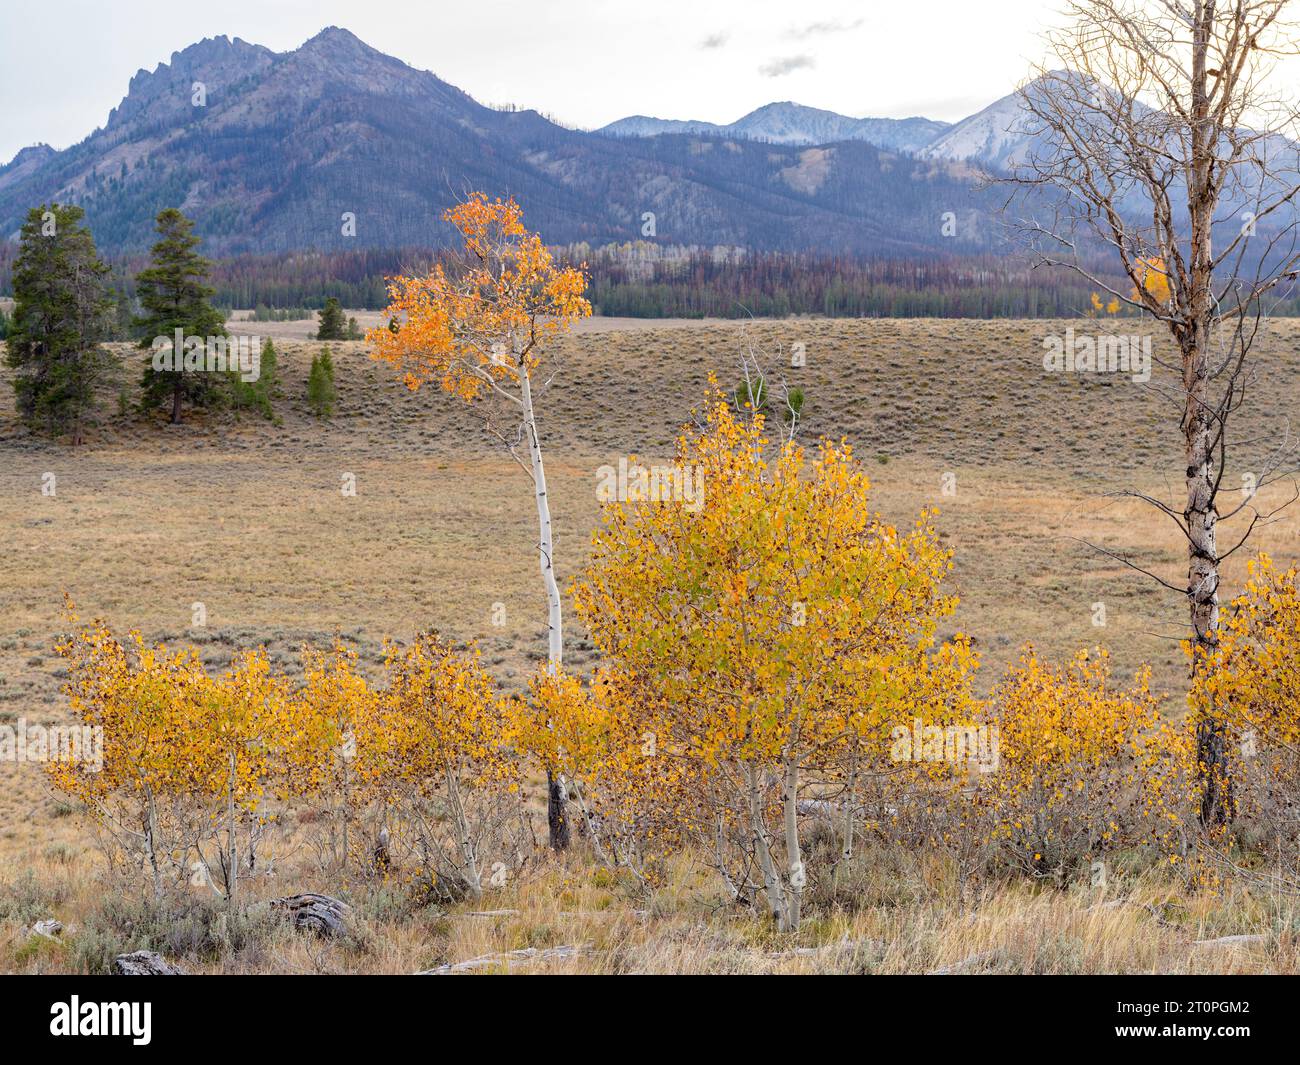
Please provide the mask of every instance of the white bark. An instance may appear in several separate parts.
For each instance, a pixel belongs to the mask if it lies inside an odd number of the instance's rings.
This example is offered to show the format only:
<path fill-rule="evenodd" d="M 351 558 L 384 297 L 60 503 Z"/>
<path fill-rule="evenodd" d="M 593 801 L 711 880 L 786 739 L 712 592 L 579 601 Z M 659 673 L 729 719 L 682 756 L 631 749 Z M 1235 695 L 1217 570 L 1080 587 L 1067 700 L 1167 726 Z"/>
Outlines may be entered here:
<path fill-rule="evenodd" d="M 554 568 L 553 532 L 542 453 L 536 423 L 530 375 L 527 366 L 519 366 L 520 394 L 538 517 L 539 533 L 539 564 L 548 602 L 548 671 L 555 676 L 562 664 L 562 602 Z M 566 785 L 563 777 L 553 778 L 548 769 L 548 825 L 550 846 L 557 850 L 564 850 L 570 841 L 565 806 Z"/>
<path fill-rule="evenodd" d="M 555 674 L 562 664 L 562 602 L 553 564 L 553 532 L 542 453 L 535 418 L 530 376 L 526 368 L 520 368 L 520 394 L 523 406 L 524 427 L 527 439 L 539 527 L 539 564 L 548 602 L 548 658 L 550 673 Z"/>
<path fill-rule="evenodd" d="M 477 852 L 467 816 L 460 798 L 458 784 L 453 770 L 449 767 L 444 774 L 448 793 L 448 798 L 453 814 L 467 885 L 471 897 L 477 900 L 482 897 L 482 885 Z"/>
<path fill-rule="evenodd" d="M 233 908 L 236 900 L 237 870 L 238 862 L 235 809 L 235 794 L 237 767 L 236 752 L 232 749 L 230 756 L 230 774 L 228 796 L 228 866 L 227 899 Z"/>
<path fill-rule="evenodd" d="M 762 794 L 758 778 L 758 770 L 752 765 L 745 765 L 748 782 L 750 824 L 753 845 L 763 879 L 771 913 L 781 930 L 786 930 L 786 902 L 782 879 L 776 870 L 772 857 L 771 839 L 766 826 Z"/>
<path fill-rule="evenodd" d="M 615 864 L 610 858 L 601 843 L 599 835 L 584 798 L 580 784 L 575 776 L 573 784 L 574 795 L 579 808 L 588 837 L 598 858 L 602 864 L 609 868 L 615 868 Z"/>
<path fill-rule="evenodd" d="M 786 853 L 788 869 L 787 880 L 789 890 L 784 925 L 784 931 L 797 931 L 800 922 L 802 897 L 805 881 L 805 872 L 802 861 L 797 816 L 799 768 L 796 754 L 792 751 L 787 753 L 783 802 Z"/>

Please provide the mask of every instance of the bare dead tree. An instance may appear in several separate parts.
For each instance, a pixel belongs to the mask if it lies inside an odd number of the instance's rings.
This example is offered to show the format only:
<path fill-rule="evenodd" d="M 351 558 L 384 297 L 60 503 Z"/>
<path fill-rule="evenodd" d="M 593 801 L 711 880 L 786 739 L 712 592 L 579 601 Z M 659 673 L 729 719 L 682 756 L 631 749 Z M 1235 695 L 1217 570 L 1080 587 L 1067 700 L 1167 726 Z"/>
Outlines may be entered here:
<path fill-rule="evenodd" d="M 1252 350 L 1271 308 L 1300 273 L 1297 245 L 1297 110 L 1270 86 L 1279 56 L 1295 53 L 1295 35 L 1282 19 L 1288 0 L 1067 0 L 1068 27 L 1048 38 L 1062 70 L 1040 70 L 1021 92 L 1033 146 L 1011 179 L 1039 215 L 1021 222 L 1035 244 L 1039 265 L 1067 267 L 1168 329 L 1180 361 L 1169 369 L 1176 386 L 1150 385 L 1177 405 L 1185 462 L 1185 499 L 1168 501 L 1133 492 L 1175 521 L 1187 542 L 1188 570 L 1185 588 L 1155 577 L 1187 598 L 1193 646 L 1192 671 L 1199 670 L 1218 642 L 1220 563 L 1245 544 L 1254 528 L 1274 515 L 1260 513 L 1252 499 L 1221 516 L 1217 502 L 1227 460 L 1229 422 L 1244 402 L 1253 380 Z M 1223 725 L 1204 720 L 1197 731 L 1202 824 L 1221 825 L 1231 814 Z M 1283 477 L 1291 448 L 1285 444 L 1270 455 L 1258 485 Z M 1218 524 L 1242 513 L 1248 527 L 1233 547 L 1221 547 Z M 1132 288 L 1113 281 L 1117 269 Z"/>

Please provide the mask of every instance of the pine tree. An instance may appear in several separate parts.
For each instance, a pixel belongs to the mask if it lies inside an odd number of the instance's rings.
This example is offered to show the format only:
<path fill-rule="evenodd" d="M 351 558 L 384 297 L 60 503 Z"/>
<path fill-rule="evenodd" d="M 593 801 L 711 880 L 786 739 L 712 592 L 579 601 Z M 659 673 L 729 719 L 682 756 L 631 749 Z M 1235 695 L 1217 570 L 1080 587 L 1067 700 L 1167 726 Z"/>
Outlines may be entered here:
<path fill-rule="evenodd" d="M 141 347 L 151 347 L 157 337 L 173 338 L 177 329 L 186 337 L 226 336 L 223 316 L 209 302 L 214 290 L 204 283 L 211 264 L 195 251 L 200 239 L 192 234 L 193 222 L 175 208 L 167 208 L 157 215 L 157 230 L 162 239 L 151 250 L 152 265 L 137 276 L 137 294 L 144 313 L 132 323 L 142 336 Z M 210 404 L 217 396 L 218 377 L 201 369 L 154 370 L 151 360 L 145 365 L 143 407 L 161 406 L 170 396 L 172 424 L 180 424 L 183 399 L 198 407 Z M 181 352 L 174 353 L 179 367 Z"/>
<path fill-rule="evenodd" d="M 343 340 L 347 338 L 347 324 L 338 299 L 334 297 L 328 297 L 319 315 L 319 327 L 316 339 L 325 340 Z"/>
<path fill-rule="evenodd" d="M 329 417 L 333 414 L 337 396 L 335 386 L 332 356 L 327 345 L 321 353 L 313 358 L 309 377 L 307 395 L 308 401 L 314 413 L 319 417 Z"/>
<path fill-rule="evenodd" d="M 272 402 L 280 395 L 281 385 L 278 370 L 278 355 L 270 337 L 264 339 L 261 353 L 259 378 L 256 383 L 259 393 L 259 407 L 267 418 L 272 417 Z"/>
<path fill-rule="evenodd" d="M 270 337 L 263 340 L 258 368 L 258 377 L 252 381 L 244 381 L 238 372 L 230 372 L 231 405 L 237 410 L 250 409 L 255 410 L 268 420 L 277 420 L 274 411 L 274 400 L 280 393 L 280 383 L 278 371 L 278 356 Z"/>
<path fill-rule="evenodd" d="M 25 423 L 53 434 L 67 432 L 75 445 L 82 443 L 83 421 L 93 406 L 96 387 L 112 363 L 112 358 L 101 345 L 110 332 L 113 301 L 106 279 L 110 269 L 98 257 L 92 235 L 80 222 L 85 214 L 80 207 L 53 204 L 32 209 L 21 229 L 19 252 L 14 264 L 13 282 L 16 304 L 7 331 L 7 364 L 15 371 L 14 386 L 18 411 Z"/>

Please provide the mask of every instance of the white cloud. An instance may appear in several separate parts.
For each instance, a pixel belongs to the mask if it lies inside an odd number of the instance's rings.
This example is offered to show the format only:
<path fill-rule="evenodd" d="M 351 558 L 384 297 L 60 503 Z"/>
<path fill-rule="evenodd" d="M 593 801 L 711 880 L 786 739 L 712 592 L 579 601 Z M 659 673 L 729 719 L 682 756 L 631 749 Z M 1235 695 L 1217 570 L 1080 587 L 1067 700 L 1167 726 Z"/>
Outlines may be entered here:
<path fill-rule="evenodd" d="M 865 19 L 858 18 L 851 21 L 831 20 L 812 22 L 800 27 L 792 28 L 785 33 L 787 37 L 800 40 L 817 36 L 841 34 L 860 28 L 865 24 Z"/>
<path fill-rule="evenodd" d="M 762 76 L 771 78 L 784 76 L 801 69 L 810 69 L 816 66 L 813 56 L 804 54 L 774 58 L 761 65 L 758 69 Z"/>

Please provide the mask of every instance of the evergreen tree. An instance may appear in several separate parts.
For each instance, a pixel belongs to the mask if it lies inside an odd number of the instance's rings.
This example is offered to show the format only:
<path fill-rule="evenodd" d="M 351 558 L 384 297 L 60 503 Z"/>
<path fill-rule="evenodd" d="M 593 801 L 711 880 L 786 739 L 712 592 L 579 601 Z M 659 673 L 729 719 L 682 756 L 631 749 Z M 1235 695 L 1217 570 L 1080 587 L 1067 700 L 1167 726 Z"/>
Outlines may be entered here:
<path fill-rule="evenodd" d="M 319 315 L 319 327 L 316 339 L 325 340 L 342 340 L 347 338 L 346 330 L 347 324 L 338 299 L 334 297 L 328 297 Z"/>
<path fill-rule="evenodd" d="M 255 410 L 268 420 L 277 421 L 273 404 L 281 392 L 278 370 L 278 356 L 270 337 L 263 339 L 259 365 L 259 374 L 256 380 L 245 382 L 237 371 L 230 374 L 232 405 L 236 410 L 249 409 Z"/>
<path fill-rule="evenodd" d="M 194 250 L 201 240 L 192 234 L 193 222 L 176 209 L 168 207 L 157 215 L 157 230 L 161 237 L 151 250 L 152 265 L 137 276 L 137 295 L 144 313 L 132 323 L 142 336 L 141 347 L 151 347 L 156 337 L 172 338 L 178 328 L 185 337 L 226 336 L 223 315 L 209 303 L 214 291 L 204 283 L 211 264 Z M 218 377 L 201 369 L 184 369 L 177 351 L 175 369 L 154 370 L 151 357 L 145 368 L 142 407 L 159 407 L 170 398 L 172 424 L 180 423 L 183 399 L 198 407 L 209 404 L 217 398 Z"/>
<path fill-rule="evenodd" d="M 332 357 L 329 347 L 327 346 L 313 359 L 309 377 L 307 393 L 308 402 L 317 417 L 329 417 L 333 414 L 337 396 L 335 387 Z"/>
<path fill-rule="evenodd" d="M 3 308 L 0 308 L 0 340 L 4 340 L 8 336 L 9 319 Z"/>
<path fill-rule="evenodd" d="M 267 399 L 267 415 L 270 416 L 269 407 L 270 402 L 279 396 L 281 391 L 281 384 L 278 371 L 278 355 L 272 341 L 269 337 L 263 341 L 260 365 L 260 374 L 257 383 L 261 393 Z"/>
<path fill-rule="evenodd" d="M 53 204 L 32 209 L 20 231 L 20 249 L 12 270 L 16 304 L 7 332 L 7 364 L 15 371 L 14 386 L 18 411 L 25 423 L 53 434 L 68 432 L 74 445 L 82 442 L 83 423 L 94 402 L 96 388 L 113 361 L 102 345 L 110 333 L 113 299 L 107 283 L 108 267 L 99 259 L 90 230 L 80 224 L 85 212 L 79 207 Z"/>

